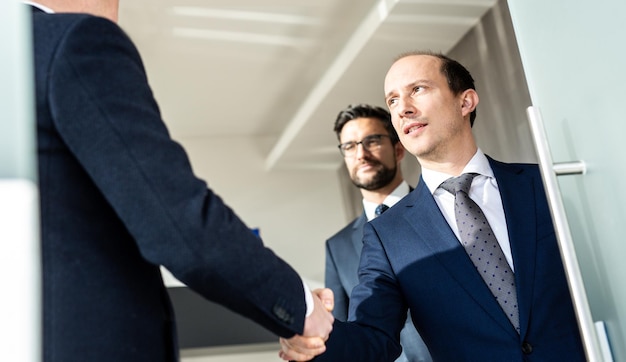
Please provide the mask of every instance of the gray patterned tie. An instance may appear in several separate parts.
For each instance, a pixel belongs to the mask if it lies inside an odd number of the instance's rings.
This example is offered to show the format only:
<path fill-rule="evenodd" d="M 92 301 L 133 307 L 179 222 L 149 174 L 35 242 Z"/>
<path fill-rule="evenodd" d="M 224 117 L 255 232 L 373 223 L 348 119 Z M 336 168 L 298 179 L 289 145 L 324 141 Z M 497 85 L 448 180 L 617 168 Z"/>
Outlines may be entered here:
<path fill-rule="evenodd" d="M 448 179 L 439 186 L 455 196 L 455 214 L 461 242 L 471 260 L 512 324 L 519 334 L 519 318 L 514 275 L 485 216 L 480 208 L 468 195 L 473 178 L 479 174 L 471 173 Z"/>

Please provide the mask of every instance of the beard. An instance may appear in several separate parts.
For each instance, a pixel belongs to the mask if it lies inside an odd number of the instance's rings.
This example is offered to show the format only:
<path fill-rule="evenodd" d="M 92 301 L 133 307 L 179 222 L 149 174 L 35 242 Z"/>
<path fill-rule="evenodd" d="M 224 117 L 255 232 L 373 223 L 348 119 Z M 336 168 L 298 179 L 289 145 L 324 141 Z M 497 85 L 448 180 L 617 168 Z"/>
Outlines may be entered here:
<path fill-rule="evenodd" d="M 368 178 L 364 178 L 357 176 L 356 172 L 351 174 L 351 179 L 354 185 L 359 188 L 364 189 L 370 191 L 376 190 L 384 187 L 394 180 L 397 172 L 397 167 L 394 162 L 394 167 L 390 168 L 375 160 L 368 160 L 367 162 L 373 166 L 378 167 L 374 175 Z"/>

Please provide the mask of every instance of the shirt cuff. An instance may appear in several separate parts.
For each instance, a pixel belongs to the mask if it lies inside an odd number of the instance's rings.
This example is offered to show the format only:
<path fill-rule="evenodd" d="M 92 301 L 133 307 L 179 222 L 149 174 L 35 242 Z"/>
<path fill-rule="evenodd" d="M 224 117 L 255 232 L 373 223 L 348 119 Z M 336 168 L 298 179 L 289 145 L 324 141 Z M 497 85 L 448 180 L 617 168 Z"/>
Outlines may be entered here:
<path fill-rule="evenodd" d="M 305 296 L 306 308 L 306 312 L 305 317 L 307 317 L 312 314 L 312 313 L 314 309 L 314 302 L 313 298 L 312 293 L 306 283 L 302 280 L 303 287 Z"/>

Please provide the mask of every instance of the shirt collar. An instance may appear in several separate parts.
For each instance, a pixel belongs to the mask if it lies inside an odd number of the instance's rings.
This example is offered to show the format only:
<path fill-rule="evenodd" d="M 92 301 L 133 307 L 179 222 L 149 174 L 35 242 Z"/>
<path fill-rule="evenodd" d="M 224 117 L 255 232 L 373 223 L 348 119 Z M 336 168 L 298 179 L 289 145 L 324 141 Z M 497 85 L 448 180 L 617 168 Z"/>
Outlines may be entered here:
<path fill-rule="evenodd" d="M 405 196 L 409 193 L 410 189 L 406 181 L 402 181 L 383 201 L 384 204 L 391 207 L 401 200 Z M 363 204 L 365 213 L 368 220 L 372 220 L 375 216 L 374 210 L 379 204 L 367 201 L 363 198 Z"/>
<path fill-rule="evenodd" d="M 490 178 L 494 178 L 493 172 L 490 166 L 488 159 L 480 149 L 477 149 L 476 153 L 463 169 L 462 173 L 477 173 Z M 426 185 L 433 194 L 441 184 L 441 183 L 451 177 L 457 176 L 459 175 L 452 175 L 428 169 L 422 167 L 422 177 Z"/>
<path fill-rule="evenodd" d="M 51 9 L 47 7 L 32 1 L 23 1 L 23 3 L 37 8 L 47 13 L 53 13 L 55 12 Z"/>

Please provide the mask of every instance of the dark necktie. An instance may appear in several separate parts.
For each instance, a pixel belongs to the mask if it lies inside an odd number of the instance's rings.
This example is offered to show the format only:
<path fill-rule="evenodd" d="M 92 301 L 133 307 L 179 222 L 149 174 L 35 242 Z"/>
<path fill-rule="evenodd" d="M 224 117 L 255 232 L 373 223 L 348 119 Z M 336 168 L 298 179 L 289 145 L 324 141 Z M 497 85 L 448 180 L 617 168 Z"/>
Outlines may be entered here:
<path fill-rule="evenodd" d="M 390 207 L 384 204 L 381 204 L 377 206 L 374 213 L 375 213 L 376 216 L 380 216 L 383 213 Z"/>
<path fill-rule="evenodd" d="M 480 208 L 468 195 L 472 180 L 478 174 L 470 173 L 446 180 L 439 186 L 455 196 L 455 215 L 461 242 L 474 265 L 514 327 L 519 332 L 519 317 L 514 275 L 485 216 Z"/>

